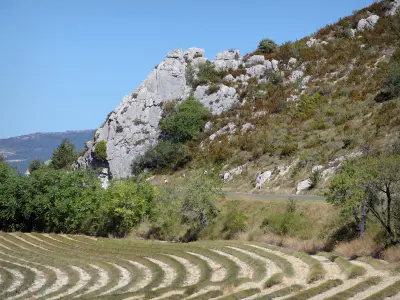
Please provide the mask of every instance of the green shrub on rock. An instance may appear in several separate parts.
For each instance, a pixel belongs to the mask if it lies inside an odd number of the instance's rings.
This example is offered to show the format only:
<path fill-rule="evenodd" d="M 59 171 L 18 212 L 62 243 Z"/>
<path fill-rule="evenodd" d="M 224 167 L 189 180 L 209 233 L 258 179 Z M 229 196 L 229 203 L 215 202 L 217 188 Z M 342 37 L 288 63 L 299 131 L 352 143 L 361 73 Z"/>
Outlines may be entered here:
<path fill-rule="evenodd" d="M 257 50 L 262 53 L 268 54 L 274 52 L 278 47 L 278 46 L 273 40 L 269 39 L 263 39 L 259 44 Z"/>
<path fill-rule="evenodd" d="M 161 120 L 159 126 L 160 126 L 162 139 L 170 141 L 174 143 L 183 143 L 198 138 L 211 114 L 212 113 L 193 97 L 189 97 L 189 98 L 176 105 L 165 118 Z"/>
<path fill-rule="evenodd" d="M 106 141 L 102 140 L 95 145 L 94 155 L 95 159 L 101 162 L 106 162 L 107 160 L 107 146 Z"/>

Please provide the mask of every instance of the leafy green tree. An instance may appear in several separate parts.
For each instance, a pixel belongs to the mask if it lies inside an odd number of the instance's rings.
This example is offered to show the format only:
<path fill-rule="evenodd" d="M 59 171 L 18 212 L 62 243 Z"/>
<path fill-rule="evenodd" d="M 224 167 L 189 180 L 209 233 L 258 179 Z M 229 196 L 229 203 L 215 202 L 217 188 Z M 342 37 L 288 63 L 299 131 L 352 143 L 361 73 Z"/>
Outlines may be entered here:
<path fill-rule="evenodd" d="M 133 228 L 139 224 L 144 217 L 150 213 L 151 204 L 154 196 L 154 191 L 150 184 L 144 183 L 135 183 L 130 180 L 120 180 L 112 183 L 107 192 L 108 203 L 102 207 L 100 215 L 106 226 L 106 232 L 110 233 L 117 237 L 123 237 L 130 232 Z"/>
<path fill-rule="evenodd" d="M 202 104 L 193 97 L 189 97 L 189 98 L 176 105 L 166 117 L 160 121 L 161 135 L 163 139 L 176 143 L 183 143 L 198 138 L 201 132 L 202 132 L 207 121 L 211 116 L 211 112 Z"/>
<path fill-rule="evenodd" d="M 96 174 L 85 170 L 80 170 L 73 172 L 67 172 L 63 170 L 57 170 L 50 168 L 41 168 L 30 175 L 29 180 L 30 181 L 29 190 L 30 199 L 25 208 L 25 216 L 30 224 L 31 230 L 44 231 L 46 232 L 87 233 L 81 228 L 82 222 L 90 216 L 87 214 L 78 221 L 77 216 L 84 211 L 87 212 L 92 209 L 95 203 L 92 197 L 96 190 L 100 190 L 100 184 Z M 90 204 L 90 206 L 83 206 L 82 203 Z M 83 199 L 91 199 L 86 202 Z"/>
<path fill-rule="evenodd" d="M 107 160 L 107 146 L 106 141 L 102 140 L 98 142 L 97 143 L 95 146 L 94 155 L 95 159 L 101 162 L 106 162 Z"/>
<path fill-rule="evenodd" d="M 215 175 L 211 173 L 203 174 L 198 172 L 187 177 L 184 184 L 182 208 L 181 210 L 183 222 L 191 225 L 192 229 L 190 234 L 194 236 L 188 236 L 188 241 L 197 239 L 197 235 L 200 230 L 205 228 L 213 222 L 214 218 L 219 214 L 216 205 L 216 201 L 223 196 L 221 188 L 221 180 Z"/>
<path fill-rule="evenodd" d="M 278 46 L 273 40 L 269 39 L 264 39 L 260 41 L 257 49 L 259 52 L 267 54 L 272 53 L 278 48 Z"/>
<path fill-rule="evenodd" d="M 219 213 L 216 206 L 216 200 L 223 196 L 221 189 L 221 182 L 219 178 L 211 173 L 205 174 L 201 172 L 194 172 L 186 176 L 183 184 L 178 185 L 169 184 L 158 189 L 152 206 L 151 217 L 151 227 L 149 231 L 149 237 L 165 240 L 188 242 L 198 239 L 200 233 L 211 225 Z"/>
<path fill-rule="evenodd" d="M 1 153 L 0 155 L 0 162 L 3 162 L 4 161 L 4 157 Z"/>
<path fill-rule="evenodd" d="M 238 211 L 237 208 L 238 204 L 237 201 L 231 201 L 228 205 L 226 210 L 223 215 L 223 222 L 222 233 L 224 239 L 230 239 L 234 237 L 238 233 L 245 230 L 247 226 L 248 216 L 242 211 Z"/>
<path fill-rule="evenodd" d="M 185 145 L 178 143 L 172 143 L 168 141 L 161 141 L 156 145 L 149 149 L 142 155 L 137 158 L 133 161 L 131 166 L 133 175 L 138 175 L 146 169 L 151 169 L 157 171 L 159 170 L 172 169 L 176 170 L 185 165 L 189 161 L 191 160 L 191 154 L 189 148 Z"/>
<path fill-rule="evenodd" d="M 29 199 L 28 186 L 28 178 L 18 175 L 12 167 L 11 169 L 5 161 L 0 162 L 0 230 L 8 231 L 17 230 L 27 230 L 27 225 L 24 216 L 24 207 Z"/>
<path fill-rule="evenodd" d="M 57 148 L 58 149 L 55 149 L 51 158 L 51 167 L 55 169 L 60 169 L 69 168 L 76 158 L 75 146 L 66 138 L 65 138 Z"/>
<path fill-rule="evenodd" d="M 399 240 L 399 215 L 398 213 L 400 205 L 400 155 L 391 154 L 378 157 L 366 157 L 348 161 L 344 165 L 340 173 L 334 177 L 330 185 L 327 201 L 340 207 L 344 213 L 353 215 L 359 225 L 359 229 L 361 236 L 365 231 L 365 226 L 367 213 L 370 213 L 379 223 L 389 237 L 390 241 L 394 243 Z"/>
<path fill-rule="evenodd" d="M 167 184 L 159 188 L 154 199 L 154 205 L 152 209 L 151 218 L 152 226 L 148 237 L 158 239 L 178 242 L 188 229 L 182 222 L 181 212 L 182 204 L 182 187 L 171 184 Z"/>
<path fill-rule="evenodd" d="M 28 169 L 30 173 L 31 173 L 41 168 L 43 164 L 39 159 L 35 159 L 34 161 L 33 159 L 29 165 Z"/>

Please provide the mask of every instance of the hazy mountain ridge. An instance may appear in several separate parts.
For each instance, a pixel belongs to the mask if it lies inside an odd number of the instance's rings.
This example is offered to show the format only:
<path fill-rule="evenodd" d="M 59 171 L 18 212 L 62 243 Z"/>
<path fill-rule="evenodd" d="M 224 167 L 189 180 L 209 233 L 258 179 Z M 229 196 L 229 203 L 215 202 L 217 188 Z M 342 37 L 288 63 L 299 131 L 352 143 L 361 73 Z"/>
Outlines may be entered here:
<path fill-rule="evenodd" d="M 0 154 L 2 154 L 7 162 L 11 165 L 17 167 L 18 171 L 25 172 L 30 162 L 34 159 L 39 159 L 43 161 L 50 159 L 53 151 L 61 142 L 65 138 L 69 139 L 75 146 L 77 151 L 81 151 L 84 147 L 84 143 L 92 138 L 94 130 L 78 130 L 74 131 L 58 132 L 44 133 L 40 132 L 19 136 L 2 139 L 0 139 Z"/>

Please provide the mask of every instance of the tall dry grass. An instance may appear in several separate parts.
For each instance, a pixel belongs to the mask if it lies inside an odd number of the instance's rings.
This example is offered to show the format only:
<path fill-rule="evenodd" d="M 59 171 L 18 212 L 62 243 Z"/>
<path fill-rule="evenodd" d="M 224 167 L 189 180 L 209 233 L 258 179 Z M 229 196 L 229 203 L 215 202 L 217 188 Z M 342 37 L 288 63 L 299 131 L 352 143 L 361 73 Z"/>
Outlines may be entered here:
<path fill-rule="evenodd" d="M 344 257 L 348 259 L 354 259 L 358 257 L 368 256 L 377 257 L 379 253 L 382 249 L 382 247 L 373 241 L 370 237 L 364 236 L 349 242 L 344 242 L 340 243 L 334 248 L 333 253 L 340 256 Z"/>
<path fill-rule="evenodd" d="M 390 247 L 385 250 L 382 255 L 383 259 L 391 263 L 398 262 L 400 262 L 400 247 Z"/>
<path fill-rule="evenodd" d="M 326 247 L 326 242 L 322 240 L 314 239 L 302 240 L 297 238 L 277 235 L 268 233 L 264 235 L 261 239 L 262 242 L 269 244 L 286 248 L 291 249 L 296 251 L 310 254 L 314 254 L 321 251 L 324 251 Z"/>

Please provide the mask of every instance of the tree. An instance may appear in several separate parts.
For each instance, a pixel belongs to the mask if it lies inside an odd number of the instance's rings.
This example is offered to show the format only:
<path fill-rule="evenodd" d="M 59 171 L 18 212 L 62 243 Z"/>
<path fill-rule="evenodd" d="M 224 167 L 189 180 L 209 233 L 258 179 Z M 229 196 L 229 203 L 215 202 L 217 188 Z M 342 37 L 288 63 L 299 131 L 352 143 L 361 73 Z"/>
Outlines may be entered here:
<path fill-rule="evenodd" d="M 365 226 L 367 213 L 371 213 L 386 232 L 389 237 L 390 241 L 394 243 L 399 240 L 399 231 L 400 189 L 400 155 L 392 154 L 376 157 L 366 157 L 348 161 L 344 165 L 340 173 L 334 177 L 330 185 L 327 201 L 338 206 L 346 213 L 352 213 L 359 225 L 359 229 L 361 236 L 365 231 Z"/>
<path fill-rule="evenodd" d="M 106 141 L 102 140 L 98 142 L 97 143 L 95 146 L 94 155 L 95 159 L 101 162 L 106 162 L 107 160 L 107 146 Z"/>
<path fill-rule="evenodd" d="M 264 39 L 260 41 L 257 50 L 260 52 L 266 54 L 273 53 L 278 47 L 278 46 L 273 40 L 269 39 Z"/>
<path fill-rule="evenodd" d="M 222 197 L 221 182 L 218 177 L 210 173 L 205 174 L 198 172 L 196 174 L 192 174 L 186 178 L 184 185 L 182 209 L 181 210 L 184 222 L 191 224 L 196 230 L 206 228 L 209 223 L 219 214 L 216 205 L 216 200 Z"/>
<path fill-rule="evenodd" d="M 6 162 L 0 162 L 0 230 L 4 231 L 21 230 L 26 230 L 27 227 L 24 216 L 24 207 L 29 199 L 28 186 L 28 177 L 18 175 L 13 168 L 10 168 Z"/>
<path fill-rule="evenodd" d="M 193 97 L 189 97 L 189 98 L 176 105 L 165 118 L 160 121 L 161 137 L 166 140 L 176 143 L 183 143 L 198 138 L 211 114 L 212 113 Z"/>
<path fill-rule="evenodd" d="M 75 146 L 66 138 L 65 138 L 57 148 L 58 149 L 55 149 L 51 158 L 51 164 L 49 165 L 55 169 L 60 169 L 69 168 L 76 158 Z"/>
<path fill-rule="evenodd" d="M 172 143 L 168 141 L 160 141 L 158 144 L 148 149 L 145 153 L 134 160 L 131 165 L 133 175 L 138 175 L 146 169 L 151 169 L 157 171 L 159 170 L 172 169 L 176 170 L 183 166 L 189 161 L 191 160 L 191 156 L 188 146 L 178 143 Z"/>
<path fill-rule="evenodd" d="M 221 190 L 221 180 L 210 172 L 207 175 L 202 172 L 193 172 L 185 177 L 184 183 L 178 186 L 171 184 L 162 187 L 157 191 L 154 202 L 152 206 L 151 218 L 152 224 L 149 235 L 154 238 L 177 241 L 190 242 L 198 239 L 200 232 L 210 226 L 219 213 L 216 206 L 216 200 L 224 196 Z"/>
<path fill-rule="evenodd" d="M 34 161 L 33 159 L 29 165 L 28 169 L 30 173 L 31 173 L 41 168 L 43 164 L 39 159 L 35 159 Z"/>
<path fill-rule="evenodd" d="M 130 180 L 120 180 L 122 181 L 113 182 L 107 191 L 108 202 L 101 208 L 100 217 L 104 220 L 106 232 L 110 233 L 117 237 L 123 237 L 131 231 L 136 226 L 140 223 L 143 218 L 150 213 L 150 209 L 154 194 L 154 191 L 151 185 L 147 183 L 135 183 Z"/>

